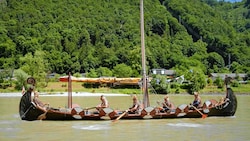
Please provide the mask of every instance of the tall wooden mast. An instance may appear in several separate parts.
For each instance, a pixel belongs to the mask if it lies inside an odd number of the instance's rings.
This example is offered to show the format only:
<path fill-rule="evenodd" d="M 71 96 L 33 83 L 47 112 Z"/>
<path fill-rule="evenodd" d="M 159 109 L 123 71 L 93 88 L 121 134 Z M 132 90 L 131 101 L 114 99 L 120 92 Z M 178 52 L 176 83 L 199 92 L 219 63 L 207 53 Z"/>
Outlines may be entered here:
<path fill-rule="evenodd" d="M 142 83 L 143 95 L 144 93 L 143 98 L 143 102 L 144 108 L 150 106 L 149 102 L 148 91 L 147 85 L 146 68 L 146 62 L 145 51 L 145 47 L 144 30 L 144 17 L 143 0 L 140 0 L 140 19 L 141 35 L 141 48 L 142 64 L 142 72 L 143 78 L 141 79 L 143 79 Z"/>
<path fill-rule="evenodd" d="M 71 73 L 69 73 L 68 78 L 68 108 L 72 108 L 72 86 Z"/>

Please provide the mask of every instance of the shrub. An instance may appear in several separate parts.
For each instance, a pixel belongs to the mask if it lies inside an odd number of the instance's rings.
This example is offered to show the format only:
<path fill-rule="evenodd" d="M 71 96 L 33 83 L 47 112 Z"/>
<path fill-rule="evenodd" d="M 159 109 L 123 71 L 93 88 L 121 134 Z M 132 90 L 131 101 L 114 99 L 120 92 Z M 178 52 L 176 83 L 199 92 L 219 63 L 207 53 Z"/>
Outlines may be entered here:
<path fill-rule="evenodd" d="M 232 87 L 239 87 L 239 82 L 236 80 L 234 80 L 231 84 Z"/>
<path fill-rule="evenodd" d="M 170 83 L 167 82 L 166 80 L 167 80 L 165 76 L 160 75 L 157 75 L 153 76 L 153 78 L 150 83 L 151 83 L 151 84 L 157 93 L 162 94 L 168 94 L 170 92 L 171 86 L 170 88 Z"/>
<path fill-rule="evenodd" d="M 214 82 L 214 86 L 215 84 L 218 88 L 222 88 L 224 84 L 224 81 L 219 77 L 217 77 Z"/>
<path fill-rule="evenodd" d="M 207 84 L 210 86 L 213 85 L 213 81 L 212 78 L 208 78 L 207 80 Z"/>

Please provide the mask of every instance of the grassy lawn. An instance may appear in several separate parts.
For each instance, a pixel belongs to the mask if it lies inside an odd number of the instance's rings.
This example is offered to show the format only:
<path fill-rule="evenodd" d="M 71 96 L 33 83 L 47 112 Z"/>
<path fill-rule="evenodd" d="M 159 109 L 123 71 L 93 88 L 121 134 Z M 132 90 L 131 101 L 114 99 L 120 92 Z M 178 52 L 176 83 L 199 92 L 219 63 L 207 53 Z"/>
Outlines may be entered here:
<path fill-rule="evenodd" d="M 140 94 L 143 92 L 139 89 L 117 89 L 104 87 L 98 88 L 85 88 L 81 85 L 83 84 L 78 82 L 73 82 L 72 85 L 72 91 L 75 92 L 83 92 L 102 93 L 113 93 L 132 94 Z M 67 92 L 68 90 L 68 86 L 67 82 L 49 82 L 47 87 L 43 88 L 36 88 L 38 91 L 46 93 L 50 93 L 52 94 L 56 92 Z M 238 86 L 240 87 L 234 87 L 232 88 L 235 93 L 240 94 L 250 94 L 250 84 L 242 84 Z M 219 89 L 215 86 L 208 86 L 199 92 L 204 93 L 225 93 L 225 88 Z M 15 92 L 19 92 L 12 87 L 10 87 L 6 89 L 0 89 L 0 93 Z M 180 93 L 187 93 L 185 89 L 180 89 Z M 171 88 L 170 93 L 174 94 L 176 90 Z"/>
<path fill-rule="evenodd" d="M 72 91 L 77 92 L 84 92 L 101 93 L 114 93 L 131 94 L 137 94 L 141 93 L 141 90 L 139 89 L 114 89 L 106 87 L 94 88 L 85 88 L 81 85 L 83 84 L 78 82 L 73 82 L 72 85 Z M 42 88 L 38 89 L 38 91 L 50 93 L 57 92 L 67 92 L 68 88 L 68 86 L 67 82 L 63 83 L 64 82 L 49 82 L 47 87 L 46 88 Z"/>
<path fill-rule="evenodd" d="M 240 84 L 239 87 L 231 87 L 234 92 L 234 93 L 239 94 L 250 94 L 250 84 Z M 217 93 L 215 92 L 220 93 L 225 93 L 226 91 L 225 87 L 223 88 L 218 88 L 215 86 L 212 86 L 204 88 L 201 92 L 204 93 Z"/>

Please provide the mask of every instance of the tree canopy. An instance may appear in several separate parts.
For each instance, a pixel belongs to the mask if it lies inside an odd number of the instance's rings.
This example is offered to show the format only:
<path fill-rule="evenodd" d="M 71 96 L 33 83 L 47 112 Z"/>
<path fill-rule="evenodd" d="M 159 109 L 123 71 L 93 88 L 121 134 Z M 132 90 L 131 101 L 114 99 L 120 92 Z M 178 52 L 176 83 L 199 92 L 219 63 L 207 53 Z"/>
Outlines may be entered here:
<path fill-rule="evenodd" d="M 10 68 L 21 69 L 30 75 L 38 76 L 48 72 L 63 73 L 74 72 L 93 74 L 91 76 L 110 75 L 117 77 L 125 77 L 139 76 L 141 72 L 140 41 L 140 15 L 139 10 L 140 0 L 76 0 L 72 1 L 64 0 L 50 0 L 46 1 L 38 0 L 24 0 L 20 1 L 16 0 L 0 0 L 0 69 L 8 69 Z M 214 0 L 144 0 L 145 29 L 147 69 L 160 68 L 182 70 L 188 70 L 193 67 L 199 67 L 204 75 L 213 72 L 220 72 L 224 70 L 240 73 L 250 73 L 250 9 L 249 0 L 233 3 Z"/>

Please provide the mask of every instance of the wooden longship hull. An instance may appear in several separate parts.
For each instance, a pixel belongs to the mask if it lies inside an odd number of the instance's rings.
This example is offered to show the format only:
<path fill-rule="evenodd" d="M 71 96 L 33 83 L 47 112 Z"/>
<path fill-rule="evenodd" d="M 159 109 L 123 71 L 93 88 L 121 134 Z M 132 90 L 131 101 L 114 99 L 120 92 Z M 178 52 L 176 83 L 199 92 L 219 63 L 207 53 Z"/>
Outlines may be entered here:
<path fill-rule="evenodd" d="M 159 108 L 149 107 L 143 109 L 138 113 L 131 114 L 127 113 L 122 116 L 121 119 L 147 119 L 182 118 L 201 118 L 203 114 L 209 117 L 212 116 L 232 116 L 235 114 L 237 107 L 237 99 L 233 92 L 231 88 L 227 88 L 228 99 L 224 103 L 220 104 L 214 99 L 209 100 L 204 103 L 202 107 L 196 110 L 194 109 L 190 109 L 190 105 L 183 104 L 177 107 L 175 110 L 167 112 L 160 112 Z M 113 120 L 119 117 L 124 111 L 117 111 L 110 108 L 105 108 L 97 112 L 97 111 L 93 112 L 79 107 L 64 109 L 58 109 L 50 108 L 45 112 L 37 107 L 33 104 L 30 104 L 30 107 L 25 111 L 22 112 L 26 115 L 20 115 L 23 120 L 35 120 L 39 119 L 44 120 L 99 120 L 108 119 Z"/>
<path fill-rule="evenodd" d="M 181 105 L 173 112 L 166 112 L 162 113 L 156 108 L 150 112 L 150 116 L 151 115 L 153 119 L 168 118 L 200 118 L 204 115 L 208 116 L 234 116 L 235 113 L 237 109 L 237 99 L 233 92 L 231 88 L 227 88 L 227 92 L 228 96 L 226 101 L 224 103 L 220 103 L 213 99 L 206 101 L 201 108 L 197 109 L 198 110 L 190 108 L 190 106 L 185 104 Z"/>
<path fill-rule="evenodd" d="M 22 118 L 22 120 L 26 120 L 30 121 L 35 120 L 101 120 L 103 116 L 107 115 L 106 114 L 104 110 L 102 110 L 94 112 L 89 112 L 86 110 L 82 110 L 82 109 L 78 107 L 74 108 L 70 108 L 60 109 L 50 108 L 45 112 L 41 109 L 35 106 L 32 106 L 32 108 L 28 109 L 26 113 L 25 117 Z"/>
<path fill-rule="evenodd" d="M 148 113 L 147 109 L 143 109 L 141 112 L 137 113 L 129 113 L 127 112 L 123 117 L 122 115 L 121 119 L 144 119 L 145 116 L 149 114 Z M 113 111 L 108 114 L 108 115 L 111 120 L 116 119 L 125 111 L 119 111 L 113 110 Z"/>

